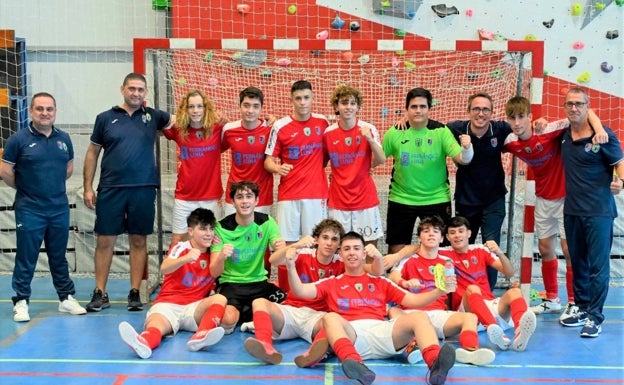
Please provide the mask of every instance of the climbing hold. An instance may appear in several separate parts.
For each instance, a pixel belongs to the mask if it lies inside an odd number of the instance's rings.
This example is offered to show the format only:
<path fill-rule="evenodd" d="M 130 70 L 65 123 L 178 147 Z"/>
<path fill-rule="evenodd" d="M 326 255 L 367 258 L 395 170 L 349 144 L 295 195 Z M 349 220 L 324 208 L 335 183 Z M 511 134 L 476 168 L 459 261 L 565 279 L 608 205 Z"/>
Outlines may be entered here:
<path fill-rule="evenodd" d="M 533 34 L 527 34 L 524 38 L 525 41 L 535 41 L 537 40 L 537 36 Z"/>
<path fill-rule="evenodd" d="M 619 37 L 619 33 L 618 30 L 608 30 L 606 34 L 606 38 L 611 40 L 616 38 Z"/>
<path fill-rule="evenodd" d="M 381 112 L 381 118 L 386 118 L 388 115 L 388 107 L 384 107 L 386 106 L 382 107 Z"/>
<path fill-rule="evenodd" d="M 287 11 L 288 14 L 292 15 L 296 14 L 297 10 L 297 6 L 293 4 L 292 4 L 288 6 Z"/>
<path fill-rule="evenodd" d="M 322 32 L 317 33 L 316 38 L 318 40 L 326 40 L 329 36 L 329 32 L 326 30 L 320 31 Z"/>
<path fill-rule="evenodd" d="M 403 82 L 399 80 L 395 77 L 397 76 L 391 75 L 389 79 L 389 82 L 391 86 L 400 86 L 402 83 Z"/>
<path fill-rule="evenodd" d="M 573 43 L 572 48 L 576 50 L 582 50 L 585 46 L 585 44 L 581 41 L 577 41 Z"/>
<path fill-rule="evenodd" d="M 361 56 L 357 59 L 360 64 L 363 65 L 364 65 L 370 62 L 370 56 L 366 54 Z"/>
<path fill-rule="evenodd" d="M 578 16 L 582 14 L 583 10 L 583 7 L 580 2 L 576 2 L 572 4 L 571 12 L 572 16 Z"/>
<path fill-rule="evenodd" d="M 391 7 L 392 5 L 391 1 L 389 0 L 384 0 L 380 2 L 380 5 L 383 7 Z"/>
<path fill-rule="evenodd" d="M 399 61 L 397 57 L 393 55 L 391 63 L 392 67 L 397 67 L 399 65 Z"/>
<path fill-rule="evenodd" d="M 211 50 L 207 52 L 204 58 L 204 62 L 208 62 L 207 63 L 212 61 L 214 54 L 215 53 Z"/>
<path fill-rule="evenodd" d="M 182 85 L 180 86 L 186 85 L 187 82 L 185 78 L 184 77 L 177 79 L 177 81 L 178 85 Z"/>
<path fill-rule="evenodd" d="M 450 15 L 459 14 L 459 11 L 455 6 L 447 7 L 446 4 L 436 4 L 438 5 L 434 5 L 431 7 L 438 17 L 443 18 Z"/>
<path fill-rule="evenodd" d="M 492 78 L 497 79 L 498 79 L 502 78 L 503 74 L 503 71 L 500 69 L 495 69 L 491 74 Z"/>
<path fill-rule="evenodd" d="M 613 65 L 608 64 L 608 62 L 604 61 L 606 62 L 602 62 L 600 67 L 602 71 L 606 73 L 610 73 L 613 69 Z"/>
<path fill-rule="evenodd" d="M 616 5 L 622 7 L 620 6 L 624 6 L 624 0 L 615 0 Z"/>
<path fill-rule="evenodd" d="M 348 51 L 342 54 L 342 58 L 346 61 L 351 61 L 353 58 L 353 53 Z"/>
<path fill-rule="evenodd" d="M 236 7 L 236 9 L 239 13 L 244 14 L 249 13 L 251 8 L 250 7 L 248 4 L 238 4 Z"/>
<path fill-rule="evenodd" d="M 321 50 L 312 50 L 311 53 L 312 55 L 317 57 L 322 55 L 323 53 L 323 51 Z"/>
<path fill-rule="evenodd" d="M 585 71 L 578 76 L 577 81 L 580 83 L 586 83 L 590 81 L 590 73 L 587 71 Z"/>
<path fill-rule="evenodd" d="M 209 86 L 213 86 L 213 87 L 218 85 L 219 84 L 219 80 L 216 78 L 209 78 L 207 82 Z"/>
<path fill-rule="evenodd" d="M 478 73 L 467 73 L 466 75 L 468 80 L 474 80 L 478 79 L 479 75 Z"/>
<path fill-rule="evenodd" d="M 602 2 L 596 2 L 594 5 L 596 11 L 602 11 L 606 6 L 606 4 Z"/>
<path fill-rule="evenodd" d="M 398 50 L 394 52 L 396 53 L 394 54 L 401 56 L 405 55 L 408 52 L 405 50 Z"/>
<path fill-rule="evenodd" d="M 272 70 L 270 69 L 261 69 L 259 73 L 260 73 L 260 76 L 264 79 L 270 79 L 272 76 Z"/>
<path fill-rule="evenodd" d="M 560 92 L 562 95 L 566 95 L 568 93 L 569 89 L 570 88 L 564 87 L 563 86 L 560 90 Z"/>
<path fill-rule="evenodd" d="M 277 60 L 276 63 L 278 66 L 285 67 L 289 66 L 291 64 L 291 60 L 287 58 L 281 58 Z"/>
<path fill-rule="evenodd" d="M 339 15 L 336 15 L 334 19 L 331 24 L 331 27 L 336 29 L 340 29 L 347 23 L 342 19 L 341 19 Z"/>
<path fill-rule="evenodd" d="M 466 17 L 471 18 L 473 15 L 473 10 L 471 9 L 467 9 L 465 12 Z"/>
<path fill-rule="evenodd" d="M 415 69 L 416 67 L 416 65 L 412 62 L 408 61 L 404 61 L 404 65 L 407 70 L 410 71 Z"/>
<path fill-rule="evenodd" d="M 440 69 L 436 70 L 436 73 L 441 77 L 443 77 L 447 75 L 447 70 L 445 69 Z"/>
<path fill-rule="evenodd" d="M 568 68 L 572 68 L 577 62 L 578 58 L 574 56 L 570 56 L 569 59 L 569 61 Z"/>
<path fill-rule="evenodd" d="M 554 19 L 549 19 L 551 20 L 545 21 L 544 20 L 542 24 L 547 28 L 551 28 L 554 24 Z"/>
<path fill-rule="evenodd" d="M 401 29 L 395 29 L 394 31 L 394 35 L 398 37 L 405 37 L 406 35 L 406 31 Z"/>
<path fill-rule="evenodd" d="M 441 102 L 441 100 L 439 99 L 432 99 L 432 107 L 433 107 L 440 104 Z"/>
<path fill-rule="evenodd" d="M 357 21 L 351 21 L 349 27 L 350 31 L 354 32 L 358 31 L 361 27 L 360 23 Z"/>
<path fill-rule="evenodd" d="M 543 76 L 548 76 L 549 74 L 548 70 L 543 70 Z"/>

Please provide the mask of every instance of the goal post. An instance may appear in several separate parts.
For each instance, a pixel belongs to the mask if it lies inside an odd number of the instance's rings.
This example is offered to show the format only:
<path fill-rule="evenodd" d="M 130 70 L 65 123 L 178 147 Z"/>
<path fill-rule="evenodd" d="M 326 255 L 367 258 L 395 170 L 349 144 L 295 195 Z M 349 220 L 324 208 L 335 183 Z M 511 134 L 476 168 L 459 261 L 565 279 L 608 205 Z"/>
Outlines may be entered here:
<path fill-rule="evenodd" d="M 433 93 L 434 105 L 430 111 L 430 118 L 444 122 L 467 119 L 467 98 L 477 92 L 488 92 L 494 100 L 494 120 L 504 119 L 504 104 L 511 97 L 521 95 L 530 99 L 533 116 L 542 116 L 543 68 L 543 41 L 475 40 L 442 41 L 430 40 L 376 40 L 216 39 L 136 38 L 134 42 L 134 72 L 145 74 L 148 81 L 148 104 L 173 112 L 184 93 L 192 89 L 203 90 L 227 119 L 236 120 L 240 118 L 238 93 L 247 86 L 259 87 L 265 94 L 264 113 L 280 117 L 293 111 L 289 99 L 291 83 L 305 78 L 313 84 L 315 99 L 313 110 L 326 115 L 330 121 L 336 119 L 328 97 L 338 83 L 347 83 L 363 92 L 364 101 L 358 117 L 375 125 L 382 136 L 405 112 L 405 95 L 412 87 L 425 87 Z M 503 157 L 508 186 L 515 186 L 507 196 L 511 206 L 502 232 L 509 235 L 509 242 L 502 238 L 502 248 L 508 252 L 527 297 L 530 289 L 533 254 L 533 219 L 527 220 L 527 214 L 533 211 L 524 209 L 524 202 L 534 202 L 534 188 L 525 188 L 531 176 L 523 162 L 512 168 L 512 156 L 506 153 Z M 160 150 L 163 204 L 161 232 L 166 232 L 171 215 L 169 201 L 175 184 L 176 168 L 176 145 L 161 139 Z M 387 195 L 392 165 L 390 161 L 374 170 L 384 219 L 387 205 Z M 222 160 L 222 178 L 226 178 L 230 163 L 229 154 L 225 153 Z M 449 161 L 449 183 L 454 187 L 455 166 Z M 514 215 L 517 201 L 521 201 L 517 209 L 525 215 Z"/>

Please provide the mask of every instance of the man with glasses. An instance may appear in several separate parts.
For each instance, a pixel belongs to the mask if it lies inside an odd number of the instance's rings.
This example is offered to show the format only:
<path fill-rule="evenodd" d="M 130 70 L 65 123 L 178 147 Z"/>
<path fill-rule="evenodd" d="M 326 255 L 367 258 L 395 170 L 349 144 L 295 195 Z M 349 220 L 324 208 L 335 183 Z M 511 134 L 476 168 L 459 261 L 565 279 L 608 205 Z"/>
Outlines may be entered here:
<path fill-rule="evenodd" d="M 609 137 L 608 143 L 598 144 L 592 142 L 595 132 L 588 119 L 589 97 L 583 89 L 576 87 L 568 91 L 565 98 L 564 107 L 567 117 L 570 122 L 562 137 L 561 150 L 565 174 L 566 199 L 564 205 L 564 225 L 573 271 L 573 286 L 575 302 L 579 309 L 577 314 L 559 321 L 563 326 L 572 327 L 582 326 L 580 337 L 597 337 L 601 332 L 601 325 L 605 318 L 602 312 L 609 288 L 610 268 L 610 254 L 613 236 L 613 223 L 618 211 L 612 194 L 618 194 L 623 187 L 624 169 L 623 154 L 617 137 L 609 127 L 603 126 Z"/>
<path fill-rule="evenodd" d="M 476 237 L 481 229 L 482 244 L 491 239 L 500 245 L 501 227 L 506 214 L 505 197 L 507 191 L 505 183 L 505 174 L 502 163 L 501 155 L 505 139 L 512 131 L 510 125 L 504 121 L 492 121 L 493 103 L 491 96 L 483 91 L 472 95 L 468 99 L 467 110 L 470 120 L 459 120 L 447 124 L 459 143 L 461 135 L 469 135 L 474 148 L 474 156 L 471 162 L 466 165 L 459 164 L 456 175 L 455 204 L 455 215 L 465 217 L 470 223 L 471 236 L 468 242 L 475 243 Z M 488 279 L 491 289 L 495 287 L 497 279 L 497 270 L 488 267 Z"/>

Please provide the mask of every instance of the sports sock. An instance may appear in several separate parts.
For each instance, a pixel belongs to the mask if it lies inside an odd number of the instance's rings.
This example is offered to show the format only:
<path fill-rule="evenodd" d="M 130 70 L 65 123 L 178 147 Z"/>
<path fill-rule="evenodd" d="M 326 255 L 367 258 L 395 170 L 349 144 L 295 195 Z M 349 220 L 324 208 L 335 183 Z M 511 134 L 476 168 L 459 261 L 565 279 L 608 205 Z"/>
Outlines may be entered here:
<path fill-rule="evenodd" d="M 483 298 L 481 294 L 477 293 L 473 293 L 468 296 L 468 305 L 471 312 L 475 314 L 480 322 L 486 327 L 492 324 L 496 324 L 496 321 L 489 308 L 485 303 Z"/>
<path fill-rule="evenodd" d="M 462 330 L 459 335 L 459 342 L 461 347 L 467 350 L 475 350 L 479 348 L 479 344 L 478 335 L 476 331 L 470 330 Z"/>
<path fill-rule="evenodd" d="M 257 339 L 271 346 L 272 346 L 272 338 L 273 328 L 272 321 L 270 316 L 267 312 L 263 311 L 255 311 L 253 314 L 253 319 L 255 330 L 255 335 Z"/>
<path fill-rule="evenodd" d="M 423 359 L 429 368 L 431 368 L 436 359 L 438 358 L 440 350 L 440 346 L 436 344 L 434 344 L 425 348 L 421 348 L 422 356 L 423 354 Z"/>
<path fill-rule="evenodd" d="M 517 298 L 510 303 L 510 307 L 511 317 L 513 321 L 516 328 L 519 326 L 520 320 L 522 316 L 528 309 L 525 299 L 521 297 Z"/>
<path fill-rule="evenodd" d="M 219 304 L 212 304 L 206 311 L 201 319 L 200 323 L 198 326 L 198 330 L 208 330 L 214 328 L 219 325 L 224 314 L 225 307 Z"/>
<path fill-rule="evenodd" d="M 334 352 L 341 362 L 347 359 L 352 359 L 362 363 L 363 361 L 361 357 L 357 352 L 355 348 L 353 343 L 347 338 L 342 337 L 334 342 L 333 348 Z"/>
<path fill-rule="evenodd" d="M 558 297 L 558 283 L 557 278 L 558 262 L 557 258 L 549 261 L 542 261 L 542 265 L 541 267 L 544 285 L 547 299 L 554 299 Z"/>
<path fill-rule="evenodd" d="M 162 334 L 159 329 L 158 329 L 154 327 L 148 327 L 146 330 L 141 333 L 141 335 L 146 341 L 148 345 L 151 349 L 155 349 L 159 345 L 162 340 Z"/>
<path fill-rule="evenodd" d="M 573 284 L 573 273 L 572 266 L 570 265 L 566 265 L 566 289 L 567 293 L 568 303 L 574 303 L 575 301 L 574 297 Z"/>

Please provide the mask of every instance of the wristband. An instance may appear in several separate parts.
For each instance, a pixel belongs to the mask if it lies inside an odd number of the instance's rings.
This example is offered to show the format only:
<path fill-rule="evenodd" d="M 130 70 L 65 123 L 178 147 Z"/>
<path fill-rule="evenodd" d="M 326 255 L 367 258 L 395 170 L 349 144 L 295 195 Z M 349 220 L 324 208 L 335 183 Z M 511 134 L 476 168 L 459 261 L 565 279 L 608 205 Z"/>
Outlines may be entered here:
<path fill-rule="evenodd" d="M 472 160 L 474 153 L 473 147 L 471 142 L 469 149 L 465 149 L 462 147 L 461 153 L 462 161 L 462 162 L 467 164 L 468 163 Z"/>

